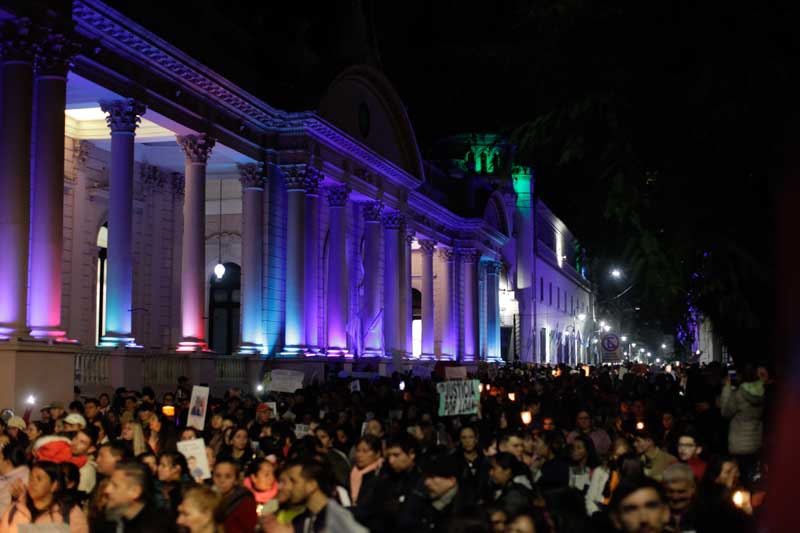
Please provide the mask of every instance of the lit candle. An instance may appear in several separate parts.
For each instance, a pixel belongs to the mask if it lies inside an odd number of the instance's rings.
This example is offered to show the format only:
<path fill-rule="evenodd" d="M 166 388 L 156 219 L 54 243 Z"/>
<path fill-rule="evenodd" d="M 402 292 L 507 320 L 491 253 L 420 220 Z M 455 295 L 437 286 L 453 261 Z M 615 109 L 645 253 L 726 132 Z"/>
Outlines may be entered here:
<path fill-rule="evenodd" d="M 512 402 L 514 402 L 516 398 L 516 394 L 512 392 L 510 393 L 508 393 L 508 399 Z"/>
<path fill-rule="evenodd" d="M 644 430 L 645 426 L 644 422 L 640 422 L 642 421 L 636 423 L 636 429 L 640 431 L 643 430 Z"/>
<path fill-rule="evenodd" d="M 530 424 L 532 420 L 532 415 L 530 411 L 524 411 L 522 412 L 521 413 L 521 417 L 522 421 L 526 426 Z"/>

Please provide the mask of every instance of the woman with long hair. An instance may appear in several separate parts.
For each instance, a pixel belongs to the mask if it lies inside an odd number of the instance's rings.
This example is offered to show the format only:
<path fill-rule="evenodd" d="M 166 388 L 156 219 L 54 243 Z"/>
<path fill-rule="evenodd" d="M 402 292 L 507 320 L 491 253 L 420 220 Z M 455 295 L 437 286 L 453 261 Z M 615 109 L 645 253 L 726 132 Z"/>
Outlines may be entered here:
<path fill-rule="evenodd" d="M 61 499 L 62 478 L 61 469 L 58 464 L 50 462 L 39 462 L 32 467 L 27 489 L 19 482 L 16 487 L 18 498 L 11 505 L 0 521 L 0 533 L 18 533 L 20 525 L 66 524 L 72 533 L 88 533 L 89 529 L 86 517 L 79 505 L 69 505 Z"/>
<path fill-rule="evenodd" d="M 158 413 L 150 417 L 149 422 L 149 434 L 147 438 L 147 444 L 151 451 L 157 455 L 166 452 L 172 452 L 177 451 L 177 437 L 175 429 L 171 422 L 162 414 Z"/>
<path fill-rule="evenodd" d="M 499 452 L 490 458 L 490 465 L 489 474 L 494 491 L 493 496 L 494 505 L 502 509 L 509 516 L 515 516 L 531 507 L 531 491 L 523 485 L 514 481 L 515 474 L 525 467 L 510 452 Z"/>
<path fill-rule="evenodd" d="M 237 463 L 241 472 L 245 472 L 252 461 L 256 458 L 256 454 L 254 453 L 248 431 L 245 427 L 236 427 L 231 430 L 229 444 L 225 447 L 220 455 L 221 458 L 225 458 L 233 461 Z"/>
<path fill-rule="evenodd" d="M 148 451 L 147 444 L 142 426 L 137 422 L 131 421 L 127 421 L 122 424 L 120 437 L 132 457 L 136 457 Z"/>
<path fill-rule="evenodd" d="M 177 525 L 185 528 L 191 533 L 226 533 L 218 510 L 221 502 L 221 496 L 211 488 L 204 486 L 199 486 L 187 490 L 178 508 Z"/>
<path fill-rule="evenodd" d="M 188 472 L 189 468 L 185 457 L 180 452 L 163 452 L 158 459 L 156 489 L 155 499 L 158 506 L 170 515 L 172 521 L 177 517 L 178 507 L 183 497 L 183 493 L 193 484 Z"/>
<path fill-rule="evenodd" d="M 588 435 L 582 434 L 574 435 L 572 442 L 569 446 L 569 457 L 570 461 L 569 476 L 569 486 L 578 490 L 584 495 L 587 493 L 589 487 L 592 474 L 599 462 L 597 456 L 592 439 Z"/>

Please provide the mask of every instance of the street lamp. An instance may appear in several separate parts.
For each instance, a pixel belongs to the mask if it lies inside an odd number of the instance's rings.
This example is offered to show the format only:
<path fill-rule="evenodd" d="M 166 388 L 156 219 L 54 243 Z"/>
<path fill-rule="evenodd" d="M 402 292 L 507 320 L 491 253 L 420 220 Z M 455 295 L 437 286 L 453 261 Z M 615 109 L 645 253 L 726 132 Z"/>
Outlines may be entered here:
<path fill-rule="evenodd" d="M 584 313 L 579 313 L 577 317 L 580 321 L 584 321 L 586 319 L 587 315 Z"/>
<path fill-rule="evenodd" d="M 637 344 L 638 343 L 633 342 L 632 344 L 631 342 L 631 347 L 636 348 Z"/>
<path fill-rule="evenodd" d="M 620 269 L 616 268 L 611 271 L 611 276 L 616 279 L 618 279 L 622 277 L 622 273 Z"/>
<path fill-rule="evenodd" d="M 661 344 L 661 348 L 664 349 L 666 349 L 667 348 L 666 344 Z"/>
<path fill-rule="evenodd" d="M 604 324 L 603 329 L 605 332 L 609 332 L 611 330 L 611 326 L 609 325 L 605 325 Z"/>
<path fill-rule="evenodd" d="M 647 352 L 647 356 L 650 357 L 652 356 L 652 353 L 651 352 Z"/>
<path fill-rule="evenodd" d="M 639 353 L 644 353 L 645 351 L 645 349 L 641 348 L 639 349 Z"/>
<path fill-rule="evenodd" d="M 627 342 L 627 336 L 622 336 L 621 339 L 622 342 Z"/>
<path fill-rule="evenodd" d="M 601 319 L 600 326 L 602 328 L 604 328 L 606 326 L 606 322 L 602 320 Z"/>

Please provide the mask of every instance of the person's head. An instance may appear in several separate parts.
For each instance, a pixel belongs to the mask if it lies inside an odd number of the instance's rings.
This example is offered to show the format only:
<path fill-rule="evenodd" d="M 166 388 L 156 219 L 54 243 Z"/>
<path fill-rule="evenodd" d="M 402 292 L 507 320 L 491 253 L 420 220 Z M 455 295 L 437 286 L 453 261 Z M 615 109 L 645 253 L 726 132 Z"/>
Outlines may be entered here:
<path fill-rule="evenodd" d="M 2 459 L 3 467 L 0 473 L 5 473 L 5 471 L 24 465 L 27 459 L 26 454 L 26 450 L 22 446 L 9 444 L 0 448 L 1 455 Z"/>
<path fill-rule="evenodd" d="M 670 514 L 662 488 L 655 480 L 644 478 L 636 483 L 621 483 L 615 491 L 610 502 L 610 518 L 616 529 L 625 533 L 635 533 L 646 532 L 659 533 L 663 531 L 669 519 Z"/>
<path fill-rule="evenodd" d="M 63 425 L 64 431 L 69 433 L 73 433 L 81 429 L 85 428 L 87 424 L 86 420 L 83 415 L 76 412 L 72 412 L 64 418 Z"/>
<path fill-rule="evenodd" d="M 459 440 L 462 450 L 469 453 L 475 452 L 478 448 L 479 444 L 479 435 L 477 429 L 473 426 L 468 425 L 461 428 L 459 434 Z"/>
<path fill-rule="evenodd" d="M 373 418 L 366 423 L 365 434 L 372 435 L 380 439 L 384 438 L 384 428 L 382 423 L 377 419 Z"/>
<path fill-rule="evenodd" d="M 549 459 L 559 454 L 563 449 L 564 440 L 559 431 L 542 431 L 535 435 L 533 441 L 533 452 L 539 457 Z"/>
<path fill-rule="evenodd" d="M 171 392 L 165 392 L 163 396 L 163 403 L 164 405 L 173 406 L 175 405 L 175 397 L 173 393 Z"/>
<path fill-rule="evenodd" d="M 550 431 L 554 431 L 556 427 L 554 418 L 549 415 L 543 417 L 542 422 L 542 431 L 548 432 Z"/>
<path fill-rule="evenodd" d="M 231 434 L 231 446 L 234 450 L 243 451 L 250 449 L 251 445 L 247 429 L 243 427 L 238 427 L 233 430 Z"/>
<path fill-rule="evenodd" d="M 60 418 L 64 413 L 64 405 L 60 402 L 54 402 L 50 404 L 49 411 L 51 420 L 56 420 Z"/>
<path fill-rule="evenodd" d="M 400 473 L 408 471 L 414 468 L 418 447 L 418 442 L 410 435 L 406 433 L 392 439 L 387 443 L 386 452 L 386 458 L 391 469 L 396 473 Z"/>
<path fill-rule="evenodd" d="M 151 476 L 145 465 L 132 461 L 123 461 L 117 464 L 106 490 L 106 494 L 108 498 L 108 508 L 123 514 L 132 504 L 145 503 L 148 495 L 152 493 L 152 487 Z"/>
<path fill-rule="evenodd" d="M 312 461 L 300 461 L 302 462 L 291 463 L 286 467 L 287 475 L 291 482 L 290 503 L 293 505 L 299 505 L 307 503 L 311 497 L 322 495 L 326 496 L 330 494 L 332 489 L 332 485 L 327 470 L 320 462 Z"/>
<path fill-rule="evenodd" d="M 257 423 L 262 425 L 267 423 L 270 418 L 272 414 L 270 405 L 265 402 L 258 405 L 256 409 L 256 419 Z"/>
<path fill-rule="evenodd" d="M 158 465 L 158 461 L 156 455 L 151 452 L 145 452 L 136 456 L 136 460 L 141 464 L 147 468 L 150 472 L 153 477 L 157 476 Z"/>
<path fill-rule="evenodd" d="M 99 449 L 96 461 L 98 472 L 106 476 L 110 476 L 116 468 L 117 463 L 127 459 L 127 450 L 121 443 L 115 442 L 110 442 L 102 445 Z"/>
<path fill-rule="evenodd" d="M 214 449 L 210 446 L 206 446 L 205 451 L 209 468 L 212 471 L 216 463 L 216 454 Z"/>
<path fill-rule="evenodd" d="M 33 502 L 51 502 L 56 494 L 62 487 L 60 486 L 61 470 L 58 464 L 50 462 L 37 462 L 31 469 L 28 482 L 28 494 Z"/>
<path fill-rule="evenodd" d="M 491 507 L 486 511 L 491 533 L 504 533 L 506 530 L 506 526 L 508 519 L 506 512 L 501 507 Z"/>
<path fill-rule="evenodd" d="M 183 454 L 176 452 L 163 452 L 159 457 L 158 461 L 157 474 L 159 481 L 167 483 L 176 482 L 180 481 L 182 476 L 188 473 L 188 469 L 187 462 Z"/>
<path fill-rule="evenodd" d="M 80 472 L 77 466 L 70 462 L 59 463 L 61 474 L 60 480 L 64 490 L 70 490 L 77 489 L 80 479 Z"/>
<path fill-rule="evenodd" d="M 692 502 L 696 492 L 696 485 L 694 475 L 692 470 L 688 465 L 681 463 L 675 463 L 667 467 L 663 473 L 662 482 L 666 495 L 668 504 L 672 512 L 680 513 L 686 510 Z"/>
<path fill-rule="evenodd" d="M 586 432 L 591 431 L 592 427 L 592 421 L 590 411 L 583 409 L 578 411 L 576 415 L 576 425 L 577 429 L 581 432 Z"/>
<path fill-rule="evenodd" d="M 254 488 L 258 491 L 264 492 L 272 489 L 276 481 L 275 474 L 276 465 L 271 461 L 266 459 L 262 459 L 257 461 L 253 461 L 248 467 L 247 474 Z"/>
<path fill-rule="evenodd" d="M 84 413 L 86 418 L 92 420 L 98 416 L 99 412 L 100 405 L 98 400 L 94 398 L 87 398 L 84 403 Z"/>
<path fill-rule="evenodd" d="M 572 464 L 588 466 L 590 469 L 596 467 L 598 463 L 597 453 L 592 440 L 587 436 L 583 434 L 579 434 L 574 439 L 569 448 L 570 458 Z"/>
<path fill-rule="evenodd" d="M 705 478 L 712 480 L 717 484 L 722 485 L 732 490 L 739 485 L 740 471 L 737 463 L 732 457 L 715 457 L 709 464 L 705 474 Z"/>
<path fill-rule="evenodd" d="M 26 433 L 28 437 L 30 442 L 34 442 L 40 437 L 46 434 L 48 430 L 47 425 L 42 421 L 36 421 L 28 424 L 26 429 Z"/>
<path fill-rule="evenodd" d="M 98 398 L 100 407 L 105 408 L 109 406 L 110 404 L 110 398 L 108 394 L 106 393 L 101 393 Z"/>
<path fill-rule="evenodd" d="M 97 428 L 92 425 L 88 425 L 75 433 L 71 442 L 71 451 L 73 456 L 81 456 L 91 454 L 95 451 L 95 447 L 97 442 L 98 433 Z"/>
<path fill-rule="evenodd" d="M 180 436 L 180 440 L 183 441 L 193 440 L 198 438 L 198 433 L 196 429 L 192 427 L 187 427 L 181 431 Z"/>
<path fill-rule="evenodd" d="M 458 486 L 459 466 L 455 457 L 450 455 L 431 456 L 423 465 L 424 483 L 430 496 L 434 499 L 440 498 L 446 494 L 454 488 Z"/>
<path fill-rule="evenodd" d="M 27 425 L 25 421 L 22 417 L 14 415 L 16 416 L 11 416 L 7 422 L 7 432 L 11 438 L 17 441 L 21 441 L 20 436 L 24 439 L 26 439 L 27 435 L 25 431 L 27 429 Z M 27 440 L 23 441 L 27 444 Z"/>
<path fill-rule="evenodd" d="M 636 419 L 643 419 L 646 414 L 646 406 L 645 402 L 641 399 L 637 399 L 632 402 L 631 411 L 633 415 Z"/>
<path fill-rule="evenodd" d="M 535 521 L 532 515 L 526 514 L 520 514 L 515 517 L 508 526 L 505 531 L 508 533 L 536 533 Z"/>
<path fill-rule="evenodd" d="M 365 435 L 357 441 L 355 448 L 355 464 L 357 467 L 362 469 L 374 463 L 381 458 L 382 450 L 382 444 L 379 438 L 372 435 Z"/>
<path fill-rule="evenodd" d="M 322 452 L 326 453 L 333 447 L 333 443 L 334 433 L 333 429 L 325 425 L 321 425 L 316 428 L 314 432 L 315 437 L 317 440 L 317 445 Z"/>
<path fill-rule="evenodd" d="M 524 453 L 524 441 L 517 432 L 506 432 L 498 439 L 498 450 L 501 452 L 508 452 L 515 456 L 517 460 L 522 461 Z"/>
<path fill-rule="evenodd" d="M 680 435 L 677 444 L 677 449 L 680 461 L 687 462 L 700 456 L 703 450 L 703 448 L 697 437 L 694 433 L 685 432 Z"/>
<path fill-rule="evenodd" d="M 630 443 L 626 438 L 622 437 L 618 437 L 612 442 L 611 454 L 611 458 L 615 460 L 627 454 L 633 453 L 634 450 Z"/>
<path fill-rule="evenodd" d="M 641 455 L 646 454 L 654 450 L 656 447 L 653 436 L 649 433 L 645 431 L 640 431 L 636 433 L 634 441 L 634 447 L 636 452 Z"/>
<path fill-rule="evenodd" d="M 182 501 L 178 507 L 178 512 L 177 525 L 181 526 L 189 530 L 190 533 L 198 533 L 204 531 L 214 531 L 221 523 L 217 510 L 220 506 L 221 498 L 215 491 L 208 487 L 200 485 L 187 490 Z"/>
<path fill-rule="evenodd" d="M 227 495 L 237 486 L 240 468 L 237 462 L 227 459 L 221 459 L 215 464 L 212 477 L 214 485 L 222 495 Z"/>
<path fill-rule="evenodd" d="M 512 480 L 514 476 L 514 472 L 519 469 L 520 464 L 514 455 L 507 452 L 499 452 L 490 458 L 490 464 L 489 475 L 492 482 L 497 486 L 502 487 Z"/>
<path fill-rule="evenodd" d="M 224 419 L 223 415 L 219 413 L 216 413 L 211 416 L 210 425 L 213 430 L 221 430 L 223 425 L 223 421 Z"/>
<path fill-rule="evenodd" d="M 667 411 L 662 414 L 662 426 L 665 431 L 669 431 L 673 429 L 675 422 L 675 418 L 672 412 Z"/>

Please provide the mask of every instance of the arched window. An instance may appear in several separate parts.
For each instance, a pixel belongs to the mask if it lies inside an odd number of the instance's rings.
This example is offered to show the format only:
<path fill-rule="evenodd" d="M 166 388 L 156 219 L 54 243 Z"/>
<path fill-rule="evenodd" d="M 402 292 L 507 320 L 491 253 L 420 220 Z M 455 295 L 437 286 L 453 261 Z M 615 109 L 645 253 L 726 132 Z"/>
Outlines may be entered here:
<path fill-rule="evenodd" d="M 107 259 L 108 237 L 108 224 L 105 222 L 98 232 L 96 243 L 97 247 L 97 257 L 96 302 L 95 313 L 96 311 L 95 344 L 99 344 L 101 339 L 105 334 L 106 296 L 107 290 Z"/>
<path fill-rule="evenodd" d="M 225 273 L 220 280 L 215 275 L 211 277 L 209 301 L 209 329 L 210 335 L 209 340 L 210 348 L 215 352 L 221 354 L 231 354 L 239 342 L 241 294 L 241 271 L 240 266 L 233 263 L 225 263 Z"/>

